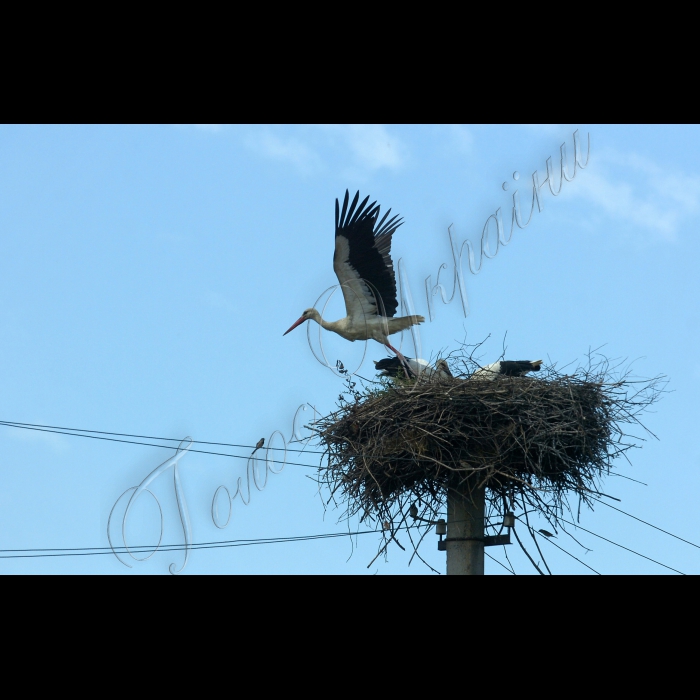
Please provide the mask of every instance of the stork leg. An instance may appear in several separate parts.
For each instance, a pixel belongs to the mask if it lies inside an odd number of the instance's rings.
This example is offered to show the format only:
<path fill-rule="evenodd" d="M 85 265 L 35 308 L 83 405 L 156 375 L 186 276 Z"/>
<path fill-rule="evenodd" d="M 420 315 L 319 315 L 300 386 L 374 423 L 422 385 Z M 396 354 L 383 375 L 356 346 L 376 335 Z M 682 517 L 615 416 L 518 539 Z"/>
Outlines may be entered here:
<path fill-rule="evenodd" d="M 394 352 L 398 357 L 400 361 L 406 377 L 407 379 L 411 379 L 410 378 L 408 371 L 407 361 L 400 351 L 394 348 L 387 340 L 386 346 Z"/>

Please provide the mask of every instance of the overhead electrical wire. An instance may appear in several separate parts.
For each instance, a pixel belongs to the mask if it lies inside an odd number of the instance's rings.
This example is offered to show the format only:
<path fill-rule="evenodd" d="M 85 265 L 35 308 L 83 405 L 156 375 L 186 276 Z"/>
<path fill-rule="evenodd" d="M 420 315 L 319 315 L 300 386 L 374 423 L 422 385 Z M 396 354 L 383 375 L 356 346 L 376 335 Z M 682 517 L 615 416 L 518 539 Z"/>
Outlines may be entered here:
<path fill-rule="evenodd" d="M 12 427 L 23 427 L 41 429 L 55 429 L 65 431 L 71 431 L 75 433 L 95 433 L 105 435 L 113 435 L 123 437 L 128 437 L 176 442 L 181 442 L 183 438 L 171 438 L 151 436 L 85 429 L 70 428 L 59 426 L 26 423 L 10 421 L 0 421 L 0 424 Z M 191 441 L 196 444 L 202 444 L 254 449 L 256 445 L 251 445 L 195 440 Z M 304 452 L 308 454 L 324 454 L 326 452 L 292 448 L 286 448 L 286 452 Z M 285 451 L 285 448 L 266 447 L 265 449 L 281 451 Z"/>
<path fill-rule="evenodd" d="M 286 537 L 245 539 L 184 544 L 169 544 L 156 547 L 152 545 L 135 545 L 128 547 L 37 548 L 13 549 L 0 549 L 0 559 L 23 558 L 37 558 L 100 555 L 131 552 L 142 553 L 161 551 L 165 552 L 191 550 L 223 548 L 268 544 L 309 541 L 367 534 L 387 533 L 385 529 Z M 582 527 L 563 519 L 563 521 L 595 536 L 682 575 L 684 573 Z M 554 542 L 537 531 L 532 531 L 595 573 L 602 574 Z M 486 552 L 483 553 L 515 576 L 514 571 Z M 421 525 L 410 525 L 397 527 L 396 530 L 419 529 Z"/>
<path fill-rule="evenodd" d="M 193 543 L 189 545 L 181 544 L 161 544 L 157 548 L 153 545 L 134 545 L 127 547 L 87 547 L 73 548 L 69 547 L 49 548 L 0 549 L 0 554 L 7 553 L 42 552 L 65 552 L 111 553 L 115 551 L 119 553 L 157 551 L 180 551 L 190 548 L 208 548 L 230 546 L 242 546 L 246 544 L 262 544 L 278 542 L 308 540 L 376 533 L 387 533 L 387 529 L 383 529 L 352 532 L 330 533 L 315 535 L 269 538 L 246 539 Z M 394 531 L 420 529 L 426 525 L 400 525 Z M 453 522 L 457 523 L 466 521 L 458 520 Z M 486 527 L 496 527 L 490 525 Z"/>
<path fill-rule="evenodd" d="M 592 497 L 595 500 L 623 514 L 670 536 L 694 547 L 700 549 L 700 545 L 694 543 L 667 531 L 646 521 L 609 504 Z"/>
<path fill-rule="evenodd" d="M 88 435 L 75 432 L 68 432 L 44 428 L 30 427 L 26 425 L 16 424 L 5 421 L 0 421 L 0 425 L 42 432 L 46 432 L 71 436 L 123 443 L 157 447 L 172 450 L 177 449 L 172 445 L 159 445 L 159 444 L 105 437 L 98 435 Z M 222 453 L 191 448 L 188 451 L 195 453 L 207 454 L 232 458 L 249 459 L 251 455 L 236 455 L 228 453 Z M 316 469 L 319 465 L 314 465 L 285 461 L 285 464 L 296 466 L 302 466 Z M 255 446 L 250 446 L 252 450 Z M 182 442 L 181 438 L 178 442 Z"/>
<path fill-rule="evenodd" d="M 200 549 L 228 548 L 232 547 L 293 542 L 308 541 L 386 532 L 386 530 L 368 530 L 353 532 L 329 533 L 314 535 L 268 538 L 246 539 L 193 543 L 189 545 L 180 544 L 162 545 L 157 548 L 153 545 L 135 545 L 128 548 L 118 546 L 113 549 L 109 547 L 6 549 L 0 549 L 0 559 L 15 558 L 30 558 L 72 556 L 86 556 L 133 552 L 138 553 L 145 553 L 159 551 L 180 551 Z M 400 530 L 413 529 L 420 526 L 403 526 L 395 529 Z"/>
<path fill-rule="evenodd" d="M 134 545 L 128 548 L 122 547 L 44 548 L 0 549 L 0 559 L 29 558 L 42 558 L 107 555 L 118 553 L 144 553 L 160 551 L 169 552 L 192 550 L 225 548 L 269 544 L 310 541 L 368 534 L 386 533 L 384 529 L 374 530 L 272 538 L 245 539 L 184 544 L 172 544 L 156 546 L 150 545 Z M 622 545 L 562 518 L 563 521 L 610 543 L 682 575 L 686 574 Z M 538 535 L 598 575 L 602 574 L 548 538 L 535 531 Z M 486 556 L 515 576 L 513 571 L 485 551 Z M 419 529 L 419 524 L 397 527 L 396 530 Z"/>
<path fill-rule="evenodd" d="M 660 565 L 682 575 L 686 574 L 622 545 L 597 534 L 579 525 L 569 522 L 563 518 L 559 518 L 564 522 L 606 541 Z M 537 535 L 562 551 L 599 575 L 603 575 L 590 566 L 554 542 L 551 538 L 544 535 L 531 527 L 527 526 L 530 532 Z M 698 546 L 673 534 L 633 516 L 598 499 L 593 499 L 623 513 L 652 527 L 694 546 Z M 518 521 L 525 523 L 518 517 Z"/>
<path fill-rule="evenodd" d="M 602 574 L 566 550 L 554 542 L 548 537 L 537 531 L 531 529 L 531 531 L 538 535 L 550 544 L 559 549 L 572 558 L 579 562 L 592 571 L 598 575 L 602 575 Z"/>
<path fill-rule="evenodd" d="M 580 525 L 568 521 L 561 517 L 558 518 L 562 521 L 566 523 L 591 534 L 596 537 L 601 539 L 643 558 L 653 562 L 663 567 L 682 575 L 686 575 L 685 573 L 671 567 L 629 548 L 584 528 Z"/>
<path fill-rule="evenodd" d="M 496 558 L 484 551 L 485 556 L 492 560 L 508 571 L 511 575 L 516 575 L 514 571 L 510 569 Z"/>
<path fill-rule="evenodd" d="M 60 434 L 71 436 L 102 440 L 122 443 L 157 447 L 170 450 L 177 449 L 172 445 L 161 445 L 154 443 L 147 443 L 138 441 L 104 437 L 100 435 L 87 435 L 83 432 L 93 432 L 114 435 L 128 435 L 119 433 L 108 433 L 104 431 L 89 431 L 77 432 L 79 429 L 64 428 L 60 430 L 50 429 L 46 427 L 31 427 L 31 424 L 23 424 L 6 421 L 0 421 L 1 426 Z M 190 448 L 189 452 L 243 459 L 248 459 L 253 455 L 237 455 Z M 285 460 L 285 465 L 300 466 L 317 469 L 319 465 L 290 462 Z M 305 454 L 327 454 L 326 452 L 295 450 L 287 450 L 301 452 Z M 192 440 L 193 443 L 204 444 L 232 445 L 228 443 L 215 443 Z M 182 442 L 183 438 L 159 438 L 155 437 L 149 439 L 156 439 Z M 256 445 L 236 445 L 240 447 L 244 447 L 252 450 L 256 449 Z M 414 461 L 409 457 L 394 457 L 395 460 Z M 262 447 L 266 449 L 284 451 L 284 448 L 272 448 Z M 66 432 L 74 429 L 76 432 Z M 137 437 L 148 437 L 146 436 L 133 436 Z"/>

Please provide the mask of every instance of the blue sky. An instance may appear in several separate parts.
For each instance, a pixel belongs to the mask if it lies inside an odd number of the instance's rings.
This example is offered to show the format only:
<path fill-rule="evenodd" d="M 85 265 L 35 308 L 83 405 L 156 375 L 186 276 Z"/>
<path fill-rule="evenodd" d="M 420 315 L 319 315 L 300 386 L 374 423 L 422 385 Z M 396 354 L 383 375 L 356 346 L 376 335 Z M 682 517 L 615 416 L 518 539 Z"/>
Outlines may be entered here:
<path fill-rule="evenodd" d="M 589 348 L 600 347 L 611 358 L 628 358 L 639 376 L 668 375 L 670 391 L 643 421 L 656 434 L 618 470 L 646 485 L 610 476 L 602 490 L 621 499 L 618 508 L 700 545 L 699 485 L 700 451 L 694 438 L 700 387 L 698 278 L 700 205 L 699 130 L 697 126 L 571 125 L 509 126 L 254 126 L 206 125 L 90 126 L 0 126 L 0 393 L 2 421 L 251 445 L 279 430 L 289 441 L 297 407 L 308 404 L 325 413 L 334 407 L 342 382 L 314 358 L 303 326 L 283 338 L 282 333 L 336 281 L 331 265 L 335 198 L 358 190 L 406 219 L 394 238 L 392 258 L 402 263 L 417 313 L 428 316 L 424 281 L 446 263 L 442 279 L 451 292 L 452 274 L 448 227 L 458 245 L 467 239 L 478 245 L 485 220 L 501 206 L 507 225 L 515 190 L 528 212 L 533 171 L 543 180 L 548 156 L 557 170 L 562 142 L 573 162 L 573 131 L 591 140 L 590 161 L 554 198 L 544 185 L 541 210 L 474 276 L 463 266 L 470 313 L 465 317 L 458 299 L 446 305 L 434 296 L 434 317 L 419 328 L 423 357 L 454 349 L 466 334 L 470 342 L 486 339 L 483 362 L 497 358 L 506 332 L 509 358 L 581 362 Z M 159 448 L 79 438 L 0 425 L 0 549 L 107 547 L 107 520 L 115 500 L 173 453 Z M 357 529 L 358 523 L 338 522 L 340 510 L 325 509 L 310 468 L 288 465 L 245 504 L 235 498 L 228 527 L 219 530 L 211 520 L 212 496 L 221 483 L 232 493 L 246 469 L 245 460 L 189 452 L 178 464 L 194 542 L 316 535 Z M 365 536 L 192 551 L 183 573 L 431 574 L 427 568 L 394 546 L 369 568 L 379 537 Z M 581 513 L 583 527 L 685 573 L 700 573 L 700 551 L 601 505 Z M 112 555 L 1 560 L 0 572 L 167 574 L 169 565 L 182 566 L 183 552 L 161 552 L 128 569 Z M 583 532 L 577 533 L 589 553 L 564 536 L 556 542 L 603 574 L 672 573 L 662 567 Z M 164 543 L 183 542 L 171 468 L 150 485 L 163 510 Z M 147 544 L 159 538 L 158 506 L 146 495 L 136 503 L 126 531 L 129 543 Z M 365 347 L 323 334 L 325 355 L 355 368 Z M 542 548 L 554 573 L 592 573 L 576 561 L 546 544 Z M 444 556 L 429 533 L 420 552 L 433 567 L 444 572 Z M 359 375 L 368 376 L 385 351 L 371 340 Z M 534 572 L 516 544 L 507 551 L 517 573 Z M 325 312 L 330 319 L 345 315 L 337 293 Z M 290 455 L 288 459 L 314 465 L 315 455 Z M 203 447 L 248 456 L 250 449 Z M 508 573 L 488 559 L 487 574 Z M 401 347 L 412 355 L 409 334 Z M 503 548 L 492 555 L 504 562 Z"/>

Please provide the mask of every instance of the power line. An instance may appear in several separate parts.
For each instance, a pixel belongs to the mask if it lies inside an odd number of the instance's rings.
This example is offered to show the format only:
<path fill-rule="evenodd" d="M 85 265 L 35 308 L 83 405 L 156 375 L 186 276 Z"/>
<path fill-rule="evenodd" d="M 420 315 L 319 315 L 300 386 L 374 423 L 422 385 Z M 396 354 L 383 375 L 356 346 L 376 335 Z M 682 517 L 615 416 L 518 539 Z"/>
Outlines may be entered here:
<path fill-rule="evenodd" d="M 162 545 L 156 548 L 152 545 L 135 545 L 128 548 L 122 547 L 48 548 L 0 549 L 0 559 L 21 558 L 37 558 L 79 556 L 91 556 L 133 552 L 142 553 L 161 551 L 165 552 L 176 551 L 208 549 L 308 541 L 386 532 L 386 530 L 374 530 L 287 537 L 248 539 L 194 543 L 189 545 L 179 544 Z M 682 575 L 686 574 L 580 526 L 561 518 L 564 522 L 639 556 Z M 535 531 L 541 537 L 598 575 L 602 575 L 590 566 L 540 533 Z M 513 571 L 485 551 L 485 555 L 514 575 Z M 625 512 L 619 511 L 672 536 L 675 536 Z M 419 529 L 418 525 L 396 527 L 397 530 Z M 693 543 L 683 540 L 696 547 Z"/>
<path fill-rule="evenodd" d="M 160 551 L 179 551 L 201 549 L 226 548 L 241 546 L 308 541 L 386 532 L 386 530 L 368 530 L 364 531 L 349 532 L 287 537 L 247 539 L 186 544 L 162 545 L 157 548 L 152 545 L 139 545 L 127 548 L 121 547 L 110 548 L 106 547 L 70 548 L 1 549 L 0 559 L 19 558 L 34 558 L 49 557 L 106 555 L 117 553 L 127 554 L 131 551 L 137 553 L 144 553 Z M 413 529 L 419 526 L 403 526 L 395 529 L 400 530 Z M 43 552 L 39 554 L 27 554 L 25 553 Z M 19 552 L 26 554 L 15 554 Z M 4 554 L 10 552 L 14 554 Z"/>
<path fill-rule="evenodd" d="M 171 438 L 122 433 L 105 431 L 85 429 L 70 428 L 59 426 L 26 423 L 10 421 L 0 421 L 1 424 L 19 428 L 23 427 L 41 429 L 53 429 L 83 433 L 95 433 L 105 435 L 113 435 L 123 437 L 128 437 L 176 442 L 181 442 L 183 438 Z M 194 440 L 192 442 L 198 444 L 203 444 L 236 447 L 254 449 L 255 445 L 249 445 L 229 443 Z M 304 449 L 286 448 L 287 452 L 305 452 L 309 454 L 325 454 L 325 452 L 313 451 L 309 451 Z M 265 449 L 280 451 L 285 451 L 285 448 L 266 447 Z"/>
<path fill-rule="evenodd" d="M 267 544 L 308 541 L 369 534 L 386 533 L 384 529 L 300 536 L 269 538 L 245 539 L 184 544 L 169 544 L 156 547 L 152 545 L 134 545 L 128 548 L 123 547 L 43 548 L 8 549 L 0 549 L 0 559 L 19 558 L 36 558 L 78 556 L 106 555 L 118 553 L 122 554 L 135 553 L 144 553 L 160 551 L 168 552 L 177 551 L 222 548 Z M 407 525 L 397 527 L 396 530 L 421 529 L 422 525 Z M 493 559 L 502 565 L 500 561 Z"/>
<path fill-rule="evenodd" d="M 560 517 L 559 519 L 564 522 L 584 531 L 594 536 L 637 555 L 638 556 L 653 562 L 659 565 L 682 575 L 687 575 L 682 572 L 638 552 L 597 534 L 581 526 L 566 520 Z"/>
<path fill-rule="evenodd" d="M 65 432 L 72 430 L 77 430 L 79 429 L 66 428 L 62 430 L 57 430 L 41 427 L 30 427 L 30 424 L 20 424 L 7 421 L 0 421 L 0 425 L 22 429 L 59 434 L 70 436 L 101 440 L 122 443 L 157 447 L 172 450 L 176 448 L 172 445 L 161 445 L 154 443 L 149 443 L 138 441 L 104 437 L 97 435 L 88 435 L 77 432 Z M 189 452 L 243 459 L 248 459 L 253 455 L 237 455 L 190 448 Z M 285 460 L 285 465 L 302 466 L 309 468 L 318 469 L 320 465 L 315 465 L 290 462 Z M 397 456 L 390 459 L 405 461 L 415 461 L 410 457 L 399 457 Z M 182 442 L 182 438 L 175 439 L 169 438 L 151 438 L 158 439 Z M 306 454 L 326 454 L 326 452 L 307 451 Z M 124 435 L 120 433 L 107 433 L 104 431 L 93 431 L 96 432 L 102 432 L 103 434 Z M 254 445 L 243 446 L 244 448 L 256 449 Z M 203 443 L 206 444 L 220 444 L 225 445 L 229 443 Z M 202 444 L 202 441 L 191 440 L 192 442 Z M 283 450 L 283 448 L 269 448 L 276 450 L 276 449 Z"/>
<path fill-rule="evenodd" d="M 264 544 L 279 541 L 296 541 L 318 539 L 343 536 L 376 533 L 387 533 L 385 529 L 360 531 L 352 533 L 330 533 L 314 535 L 272 538 L 244 539 L 195 543 L 189 545 L 179 544 L 162 544 L 157 547 L 157 551 L 177 551 L 189 548 L 202 548 L 210 546 L 239 546 L 246 543 L 255 544 L 260 543 Z M 7 549 L 0 549 L 0 553 L 47 552 L 81 552 L 110 553 L 116 551 L 120 553 L 156 551 L 156 547 L 152 545 L 134 545 L 129 547 L 78 547 Z M 403 525 L 394 529 L 398 530 L 421 529 L 426 525 Z"/>
<path fill-rule="evenodd" d="M 138 441 L 126 440 L 104 437 L 97 435 L 87 435 L 74 432 L 66 432 L 59 430 L 54 430 L 43 428 L 30 427 L 26 425 L 15 424 L 4 421 L 0 421 L 0 425 L 43 432 L 61 434 L 70 436 L 86 438 L 123 443 L 157 447 L 172 450 L 176 448 L 171 445 L 161 445 L 154 443 L 147 443 Z M 249 459 L 251 455 L 246 456 L 195 449 L 191 448 L 189 452 L 243 459 Z M 317 469 L 319 465 L 312 465 L 285 461 L 285 464 L 296 466 L 303 466 L 309 468 Z M 181 438 L 178 442 L 182 442 Z"/>
<path fill-rule="evenodd" d="M 538 535 L 549 543 L 562 551 L 566 554 L 579 562 L 592 571 L 598 575 L 603 575 L 597 571 L 587 564 L 554 542 L 549 538 L 536 531 L 533 532 Z M 533 531 L 531 528 L 531 532 Z"/>
<path fill-rule="evenodd" d="M 80 429 L 65 428 L 61 430 L 56 430 L 43 427 L 33 427 L 29 424 L 14 423 L 7 421 L 0 421 L 0 425 L 17 428 L 58 434 L 130 444 L 159 447 L 165 449 L 176 449 L 171 445 L 162 445 L 137 441 L 103 437 L 99 435 L 88 435 L 77 432 L 64 432 Z M 190 448 L 189 452 L 243 459 L 248 459 L 253 455 L 236 455 Z M 314 465 L 291 462 L 285 460 L 285 465 L 302 466 L 317 469 L 320 465 Z M 415 461 L 412 457 L 397 457 L 390 458 L 398 461 Z M 182 438 L 159 438 L 155 437 L 149 439 L 157 439 L 182 442 Z M 214 443 L 192 440 L 193 443 L 204 444 L 210 444 L 231 445 L 228 443 Z M 92 431 L 104 434 L 117 435 L 128 435 L 119 433 L 110 433 L 103 431 Z M 307 451 L 304 454 L 327 454 L 327 452 Z M 245 448 L 256 449 L 255 445 L 237 445 Z M 274 450 L 284 450 L 284 448 L 268 448 Z M 287 450 L 302 452 L 302 450 Z M 148 437 L 146 436 L 134 436 L 138 437 Z"/>
<path fill-rule="evenodd" d="M 315 535 L 269 538 L 253 538 L 222 541 L 217 541 L 186 544 L 163 544 L 157 547 L 153 545 L 135 545 L 128 547 L 121 546 L 115 547 L 90 547 L 70 548 L 66 547 L 54 548 L 0 549 L 0 553 L 41 552 L 103 552 L 108 553 L 112 552 L 125 553 L 131 551 L 144 553 L 158 551 L 177 551 L 191 548 L 209 546 L 233 546 L 248 543 L 266 543 L 270 541 L 281 541 L 339 536 L 344 536 L 349 533 L 328 533 L 321 535 Z M 365 531 L 349 534 L 365 534 L 369 532 L 382 532 L 378 531 Z"/>
<path fill-rule="evenodd" d="M 596 498 L 592 498 L 595 500 L 623 514 L 647 525 L 668 535 L 699 549 L 700 549 L 700 545 L 696 544 L 667 531 L 622 510 L 611 505 Z"/>
<path fill-rule="evenodd" d="M 485 556 L 492 560 L 508 571 L 511 575 L 515 575 L 515 572 L 510 569 L 501 562 L 487 552 L 484 552 Z"/>

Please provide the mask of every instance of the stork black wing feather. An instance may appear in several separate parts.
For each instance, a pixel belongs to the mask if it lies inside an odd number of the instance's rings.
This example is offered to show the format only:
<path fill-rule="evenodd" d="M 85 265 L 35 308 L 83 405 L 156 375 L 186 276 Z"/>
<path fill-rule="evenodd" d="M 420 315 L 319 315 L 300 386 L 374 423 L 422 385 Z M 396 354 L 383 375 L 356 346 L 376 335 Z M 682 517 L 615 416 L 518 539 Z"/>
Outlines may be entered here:
<path fill-rule="evenodd" d="M 392 377 L 405 376 L 403 373 L 403 365 L 397 356 L 393 358 L 385 358 L 375 363 L 375 370 L 382 370 L 388 376 Z M 410 377 L 415 377 L 416 375 L 410 365 L 406 365 L 406 369 Z M 406 361 L 411 360 L 411 358 L 405 357 Z"/>
<path fill-rule="evenodd" d="M 353 199 L 349 210 L 347 214 L 346 222 L 350 222 L 353 218 L 354 213 L 359 199 L 359 190 Z M 360 213 L 362 209 L 360 208 L 357 213 Z"/>
<path fill-rule="evenodd" d="M 338 212 L 339 208 L 338 204 L 338 200 L 336 198 L 336 231 L 340 224 L 340 222 L 345 220 L 345 217 L 347 210 L 349 198 L 349 191 L 346 189 L 343 205 L 342 213 L 339 219 Z"/>
<path fill-rule="evenodd" d="M 392 236 L 396 229 L 401 225 L 402 221 L 398 215 L 394 216 L 382 228 L 382 224 L 391 210 L 390 209 L 375 230 L 375 245 L 378 251 L 382 254 L 385 264 L 393 269 L 393 264 L 390 255 L 390 251 Z"/>
<path fill-rule="evenodd" d="M 381 207 L 374 202 L 367 207 L 368 195 L 356 209 L 359 198 L 358 190 L 348 211 L 349 192 L 346 190 L 342 211 L 339 215 L 339 203 L 336 199 L 336 236 L 346 237 L 349 246 L 348 263 L 372 287 L 374 292 L 382 301 L 383 309 L 376 311 L 392 318 L 395 314 L 398 306 L 395 275 L 390 254 L 391 236 L 404 221 L 397 221 L 399 217 L 395 216 L 385 224 L 389 211 L 383 217 L 378 227 L 377 222 Z"/>
<path fill-rule="evenodd" d="M 387 218 L 391 211 L 391 208 L 387 210 L 387 211 L 380 221 L 376 226 L 377 234 L 381 233 L 382 227 L 382 226 Z"/>
<path fill-rule="evenodd" d="M 391 210 L 391 208 L 385 215 L 385 216 L 377 227 L 376 236 L 387 235 L 391 235 L 403 222 L 400 215 L 396 215 L 391 219 L 383 226 L 386 215 L 387 217 Z"/>
<path fill-rule="evenodd" d="M 502 360 L 500 363 L 500 374 L 507 376 L 520 376 L 530 371 L 540 371 L 540 366 L 533 366 L 532 361 L 512 361 Z"/>
<path fill-rule="evenodd" d="M 359 218 L 363 218 L 371 215 L 371 206 L 366 208 L 364 207 L 369 199 L 368 195 L 362 202 L 357 209 L 353 217 L 352 215 L 351 217 L 352 211 L 348 214 L 348 220 L 346 224 L 347 226 L 351 226 L 357 222 Z M 358 197 L 356 196 L 353 202 L 353 207 Z M 360 195 L 359 194 L 359 190 L 357 194 Z"/>

